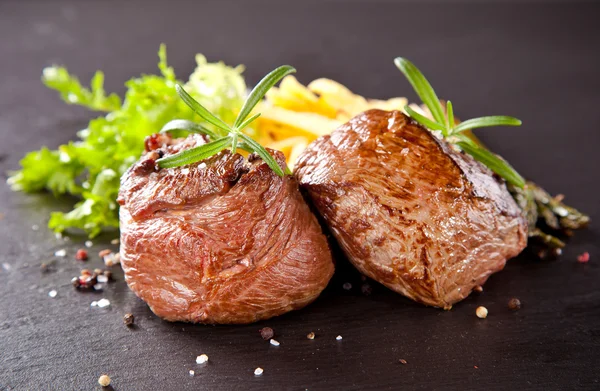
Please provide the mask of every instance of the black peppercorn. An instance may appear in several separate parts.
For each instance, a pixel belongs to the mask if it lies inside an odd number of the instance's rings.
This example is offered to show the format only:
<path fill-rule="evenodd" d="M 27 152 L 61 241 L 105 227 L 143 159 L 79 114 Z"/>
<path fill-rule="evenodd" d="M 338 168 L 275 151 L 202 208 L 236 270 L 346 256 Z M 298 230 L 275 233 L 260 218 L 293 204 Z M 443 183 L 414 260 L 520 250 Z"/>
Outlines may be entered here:
<path fill-rule="evenodd" d="M 366 283 L 363 283 L 361 287 L 361 291 L 363 295 L 367 296 L 371 295 L 372 291 L 372 288 L 370 284 Z"/>
<path fill-rule="evenodd" d="M 521 307 L 521 303 L 519 299 L 517 298 L 511 298 L 508 303 L 508 308 L 513 311 L 519 310 Z"/>
<path fill-rule="evenodd" d="M 134 315 L 130 313 L 128 313 L 124 315 L 123 319 L 124 323 L 127 327 L 131 327 L 134 323 Z"/>
<path fill-rule="evenodd" d="M 261 337 L 265 340 L 269 340 L 274 337 L 274 331 L 272 328 L 268 327 L 265 327 L 259 330 Z"/>

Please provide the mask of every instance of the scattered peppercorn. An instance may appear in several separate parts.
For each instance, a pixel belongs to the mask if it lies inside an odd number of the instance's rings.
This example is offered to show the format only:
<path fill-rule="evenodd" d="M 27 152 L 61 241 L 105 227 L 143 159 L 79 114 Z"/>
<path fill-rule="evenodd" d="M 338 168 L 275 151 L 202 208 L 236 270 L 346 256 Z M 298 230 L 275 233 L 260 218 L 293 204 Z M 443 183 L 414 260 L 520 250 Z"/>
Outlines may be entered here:
<path fill-rule="evenodd" d="M 577 261 L 580 263 L 585 263 L 589 262 L 590 258 L 590 256 L 589 252 L 584 252 L 577 257 Z"/>
<path fill-rule="evenodd" d="M 126 313 L 123 318 L 124 324 L 128 327 L 130 327 L 134 325 L 134 315 L 130 313 Z"/>
<path fill-rule="evenodd" d="M 272 328 L 268 327 L 265 327 L 259 330 L 261 337 L 265 340 L 269 340 L 274 337 L 274 331 Z"/>
<path fill-rule="evenodd" d="M 508 308 L 513 311 L 516 311 L 520 309 L 521 307 L 521 303 L 519 299 L 517 298 L 511 298 L 508 303 Z"/>
<path fill-rule="evenodd" d="M 361 287 L 361 291 L 364 296 L 370 296 L 372 293 L 372 288 L 370 284 L 366 283 L 363 283 Z"/>
<path fill-rule="evenodd" d="M 477 317 L 484 319 L 487 317 L 488 313 L 488 311 L 486 307 L 480 306 L 478 308 L 477 306 L 476 313 Z"/>
<path fill-rule="evenodd" d="M 79 290 L 100 290 L 101 286 L 97 285 L 98 283 L 98 278 L 99 274 L 94 271 L 93 273 L 87 269 L 83 269 L 80 274 L 80 276 L 72 278 L 71 282 L 74 287 Z"/>
<path fill-rule="evenodd" d="M 406 363 L 408 362 L 404 359 L 400 359 L 399 362 L 404 365 L 408 364 Z"/>
<path fill-rule="evenodd" d="M 42 273 L 46 273 L 50 271 L 50 265 L 48 263 L 44 262 L 40 265 L 40 270 Z"/>
<path fill-rule="evenodd" d="M 110 385 L 111 381 L 110 377 L 108 375 L 104 374 L 99 377 L 98 382 L 102 387 L 107 387 Z"/>
<path fill-rule="evenodd" d="M 79 261 L 84 261 L 88 260 L 88 253 L 86 250 L 82 249 L 78 249 L 75 256 L 75 259 Z"/>

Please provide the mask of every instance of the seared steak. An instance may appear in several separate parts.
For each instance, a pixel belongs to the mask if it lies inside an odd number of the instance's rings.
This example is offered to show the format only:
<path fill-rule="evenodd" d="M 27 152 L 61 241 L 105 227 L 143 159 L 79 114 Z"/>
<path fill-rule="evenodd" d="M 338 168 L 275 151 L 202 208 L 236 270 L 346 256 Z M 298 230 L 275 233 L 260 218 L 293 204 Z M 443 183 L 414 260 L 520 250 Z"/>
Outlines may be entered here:
<path fill-rule="evenodd" d="M 502 182 L 488 169 L 467 155 L 459 152 L 402 113 L 371 110 L 357 116 L 331 134 L 320 138 L 311 144 L 296 162 L 295 175 L 352 263 L 365 275 L 410 298 L 425 304 L 447 309 L 467 296 L 476 287 L 483 284 L 491 274 L 504 268 L 507 259 L 516 256 L 526 247 L 527 226 L 520 210 Z"/>
<path fill-rule="evenodd" d="M 197 135 L 175 140 L 163 135 L 154 135 L 146 141 L 147 152 L 121 179 L 120 195 L 121 261 L 129 287 L 159 316 L 167 320 L 206 323 L 248 323 L 268 318 L 303 307 L 313 301 L 326 286 L 334 271 L 334 267 L 326 239 L 317 221 L 300 194 L 296 180 L 292 176 L 278 177 L 261 159 L 252 157 L 249 162 L 243 156 L 225 151 L 201 162 L 183 167 L 157 170 L 154 161 L 161 156 L 203 144 L 206 140 Z M 280 152 L 270 151 L 282 166 L 286 163 Z"/>

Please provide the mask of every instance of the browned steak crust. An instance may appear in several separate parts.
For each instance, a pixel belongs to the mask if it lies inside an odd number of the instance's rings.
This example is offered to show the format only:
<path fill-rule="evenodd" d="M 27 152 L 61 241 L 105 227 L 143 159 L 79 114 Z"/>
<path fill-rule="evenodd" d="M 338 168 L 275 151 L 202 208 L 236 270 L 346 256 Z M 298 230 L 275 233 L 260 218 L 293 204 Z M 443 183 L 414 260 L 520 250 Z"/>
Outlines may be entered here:
<path fill-rule="evenodd" d="M 292 176 L 278 177 L 260 158 L 249 162 L 243 156 L 225 151 L 204 161 L 183 167 L 157 170 L 154 166 L 154 159 L 204 143 L 202 136 L 192 135 L 181 141 L 162 136 L 147 144 L 148 152 L 123 176 L 119 195 L 121 230 L 121 260 L 128 285 L 159 316 L 167 320 L 207 323 L 248 323 L 272 317 L 304 306 L 314 300 L 326 286 L 333 273 L 334 268 L 329 248 L 320 226 L 299 192 L 296 180 Z M 270 151 L 281 164 L 286 164 L 280 152 Z"/>
<path fill-rule="evenodd" d="M 361 272 L 409 298 L 428 305 L 447 308 L 466 297 L 475 287 L 484 283 L 491 274 L 502 269 L 508 259 L 519 254 L 526 245 L 527 237 L 526 222 L 503 182 L 495 177 L 492 172 L 466 154 L 460 153 L 400 112 L 371 110 L 357 116 L 331 134 L 320 138 L 311 144 L 296 163 L 295 176 L 322 216 L 350 260 Z"/>

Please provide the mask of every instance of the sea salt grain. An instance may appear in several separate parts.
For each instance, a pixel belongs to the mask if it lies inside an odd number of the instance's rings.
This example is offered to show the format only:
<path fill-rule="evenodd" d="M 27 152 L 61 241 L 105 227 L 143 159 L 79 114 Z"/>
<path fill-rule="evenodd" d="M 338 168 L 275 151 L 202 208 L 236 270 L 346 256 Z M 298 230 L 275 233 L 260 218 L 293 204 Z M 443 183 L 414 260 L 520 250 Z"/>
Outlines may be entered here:
<path fill-rule="evenodd" d="M 52 290 L 48 292 L 48 296 L 52 298 L 55 298 L 57 296 L 57 292 L 56 290 Z"/>
<path fill-rule="evenodd" d="M 275 346 L 279 346 L 280 344 L 277 340 L 273 339 L 271 339 L 270 342 L 271 345 Z"/>
<path fill-rule="evenodd" d="M 339 335 L 336 337 L 336 341 L 337 340 L 339 341 L 343 339 L 341 335 Z"/>
<path fill-rule="evenodd" d="M 31 227 L 33 231 L 38 231 L 39 229 L 39 225 L 32 225 L 32 227 Z"/>
<path fill-rule="evenodd" d="M 206 354 L 202 354 L 202 355 L 197 356 L 196 361 L 197 364 L 203 364 L 207 362 L 208 360 L 208 356 Z"/>
<path fill-rule="evenodd" d="M 65 249 L 62 249 L 58 250 L 53 254 L 57 257 L 65 257 L 66 255 L 66 251 Z"/>
<path fill-rule="evenodd" d="M 100 283 L 107 283 L 108 281 L 108 277 L 102 274 L 101 274 L 97 276 L 97 281 Z"/>
<path fill-rule="evenodd" d="M 256 376 L 261 376 L 263 374 L 264 370 L 261 368 L 259 367 L 255 369 L 254 374 Z"/>
<path fill-rule="evenodd" d="M 116 239 L 111 240 L 111 244 L 116 245 L 120 243 L 120 241 L 117 237 Z"/>
<path fill-rule="evenodd" d="M 89 240 L 85 242 L 85 246 L 88 248 L 91 248 L 93 246 L 93 242 Z"/>
<path fill-rule="evenodd" d="M 194 370 L 189 370 L 189 374 L 192 378 L 195 374 Z"/>
<path fill-rule="evenodd" d="M 110 305 L 110 301 L 104 298 L 98 301 L 93 301 L 91 304 L 92 307 L 96 307 L 96 306 L 100 308 L 108 307 Z"/>

